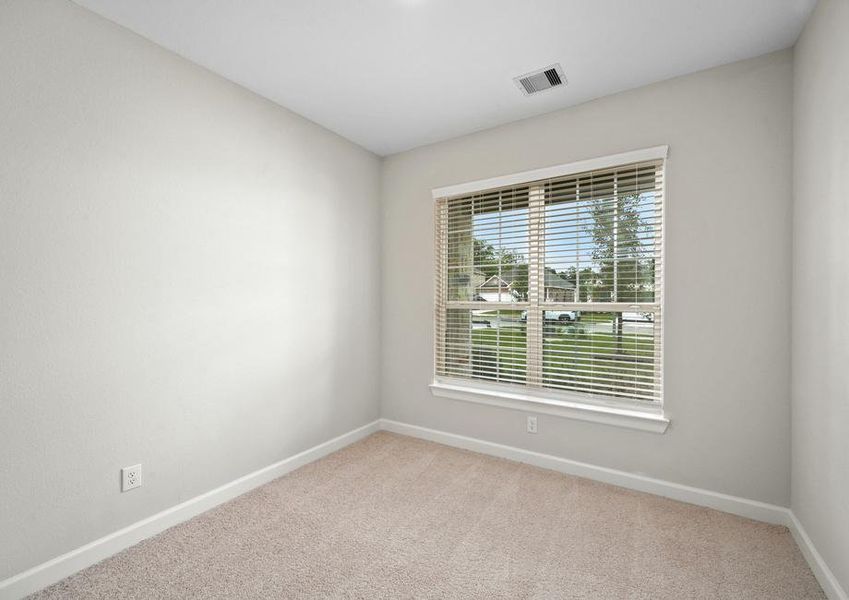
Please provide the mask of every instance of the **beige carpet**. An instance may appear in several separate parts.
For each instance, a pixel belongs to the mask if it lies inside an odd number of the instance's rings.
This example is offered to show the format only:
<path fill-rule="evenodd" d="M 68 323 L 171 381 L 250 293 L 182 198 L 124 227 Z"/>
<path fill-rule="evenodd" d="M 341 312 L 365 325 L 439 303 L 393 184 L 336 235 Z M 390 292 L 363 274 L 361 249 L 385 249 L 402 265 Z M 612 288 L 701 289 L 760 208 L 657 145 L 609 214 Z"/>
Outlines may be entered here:
<path fill-rule="evenodd" d="M 165 598 L 306 598 L 661 599 L 820 599 L 825 598 L 787 530 L 702 508 L 397 435 L 381 432 L 120 553 L 39 593 L 33 598 Z"/>

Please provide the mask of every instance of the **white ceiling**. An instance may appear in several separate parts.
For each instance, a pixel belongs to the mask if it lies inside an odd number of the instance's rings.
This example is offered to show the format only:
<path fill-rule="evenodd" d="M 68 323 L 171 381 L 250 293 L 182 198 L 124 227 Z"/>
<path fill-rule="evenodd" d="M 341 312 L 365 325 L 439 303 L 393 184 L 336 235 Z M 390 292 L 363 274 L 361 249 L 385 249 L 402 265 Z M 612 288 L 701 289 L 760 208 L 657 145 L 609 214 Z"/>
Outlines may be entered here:
<path fill-rule="evenodd" d="M 199 64 L 318 123 L 382 156 L 569 106 L 612 93 L 792 46 L 817 0 L 137 0 L 75 0 L 82 5 Z M 562 63 L 569 84 L 528 98 L 519 92 L 511 78 L 556 62 Z"/>

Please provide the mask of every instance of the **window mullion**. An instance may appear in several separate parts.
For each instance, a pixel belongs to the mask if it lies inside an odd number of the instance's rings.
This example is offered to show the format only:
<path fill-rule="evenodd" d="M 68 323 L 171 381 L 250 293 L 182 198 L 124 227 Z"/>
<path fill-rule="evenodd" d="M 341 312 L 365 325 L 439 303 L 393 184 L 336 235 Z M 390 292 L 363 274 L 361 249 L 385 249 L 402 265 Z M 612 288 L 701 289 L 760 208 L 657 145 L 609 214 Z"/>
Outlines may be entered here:
<path fill-rule="evenodd" d="M 612 264 L 613 274 L 612 272 L 613 281 L 612 302 L 618 302 L 618 255 L 619 221 L 619 204 L 618 181 L 618 171 L 613 174 L 613 194 L 614 198 L 613 207 L 612 236 Z"/>
<path fill-rule="evenodd" d="M 655 315 L 653 326 L 654 332 L 654 372 L 663 378 L 663 322 L 664 314 L 662 309 L 664 296 L 663 289 L 665 282 L 664 276 L 665 266 L 665 228 L 666 216 L 664 208 L 665 198 L 665 164 L 659 168 L 661 182 L 659 188 L 659 195 L 657 191 L 657 184 L 658 170 L 655 170 L 655 186 L 654 204 L 655 214 L 661 214 L 661 226 L 654 229 L 654 245 L 652 253 L 654 260 L 653 297 L 654 302 L 658 304 L 658 309 Z"/>
<path fill-rule="evenodd" d="M 528 385 L 542 386 L 543 362 L 543 329 L 544 321 L 541 309 L 541 304 L 544 299 L 545 288 L 544 269 L 543 218 L 545 197 L 544 186 L 532 186 L 529 191 L 529 246 L 528 269 L 528 295 L 529 307 L 527 315 L 526 348 L 527 381 Z"/>
<path fill-rule="evenodd" d="M 436 265 L 436 276 L 434 288 L 434 311 L 435 315 L 434 326 L 435 349 L 434 358 L 436 374 L 442 372 L 446 367 L 447 298 L 448 256 L 449 249 L 448 242 L 448 202 L 440 199 L 435 206 L 435 228 L 434 232 L 436 249 L 435 261 Z"/>
<path fill-rule="evenodd" d="M 664 162 L 659 160 L 537 181 L 458 197 L 438 199 L 436 215 L 435 356 L 437 376 L 503 384 L 505 389 L 535 388 L 535 393 L 565 394 L 581 401 L 661 405 L 663 372 Z M 484 291 L 481 281 L 489 274 L 492 280 Z"/>

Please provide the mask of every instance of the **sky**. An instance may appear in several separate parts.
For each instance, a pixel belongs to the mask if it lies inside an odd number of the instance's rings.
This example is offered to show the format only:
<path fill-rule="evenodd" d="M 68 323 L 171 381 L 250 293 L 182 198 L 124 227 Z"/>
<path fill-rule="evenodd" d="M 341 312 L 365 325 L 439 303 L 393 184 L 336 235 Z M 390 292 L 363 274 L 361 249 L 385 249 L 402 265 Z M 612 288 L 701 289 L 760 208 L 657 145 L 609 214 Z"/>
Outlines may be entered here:
<path fill-rule="evenodd" d="M 497 248 L 513 250 L 527 257 L 528 251 L 528 208 L 501 212 L 499 218 L 497 213 L 488 213 L 474 216 L 474 238 L 488 242 Z M 585 224 L 566 226 L 562 232 L 548 235 L 546 242 L 546 267 L 550 267 L 559 272 L 573 266 L 583 268 L 594 265 L 592 255 L 594 247 L 592 235 L 587 231 Z M 552 218 L 563 218 L 563 207 L 557 205 L 546 208 Z M 644 200 L 640 204 L 649 207 L 653 200 L 650 194 L 644 194 Z M 585 203 L 586 210 L 581 210 L 581 217 L 589 216 L 589 203 Z M 569 245 L 565 247 L 561 244 L 569 238 Z"/>

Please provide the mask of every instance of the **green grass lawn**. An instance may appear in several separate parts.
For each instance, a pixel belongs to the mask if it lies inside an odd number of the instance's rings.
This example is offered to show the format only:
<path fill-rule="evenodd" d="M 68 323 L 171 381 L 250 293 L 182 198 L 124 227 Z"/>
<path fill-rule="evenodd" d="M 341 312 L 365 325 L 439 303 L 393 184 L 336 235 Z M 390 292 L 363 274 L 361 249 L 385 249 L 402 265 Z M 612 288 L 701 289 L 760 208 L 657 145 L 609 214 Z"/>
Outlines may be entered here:
<path fill-rule="evenodd" d="M 584 312 L 581 314 L 580 321 L 587 323 L 602 322 L 612 322 L 615 314 L 608 312 Z"/>
<path fill-rule="evenodd" d="M 647 395 L 651 394 L 654 371 L 654 344 L 651 334 L 623 333 L 620 337 L 610 333 L 589 332 L 579 323 L 574 325 L 547 325 L 544 330 L 543 349 L 543 378 L 545 386 L 591 392 L 606 395 L 622 395 L 625 388 Z M 507 381 L 522 382 L 526 378 L 526 334 L 523 328 L 505 328 L 475 328 L 471 334 L 473 375 Z M 586 312 L 582 317 L 582 323 L 587 323 Z"/>

